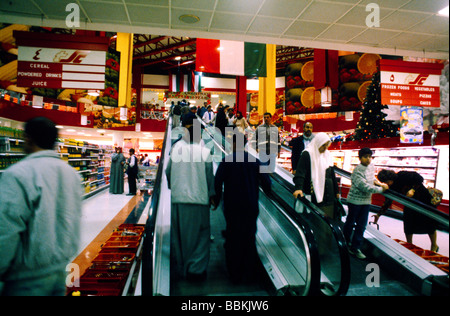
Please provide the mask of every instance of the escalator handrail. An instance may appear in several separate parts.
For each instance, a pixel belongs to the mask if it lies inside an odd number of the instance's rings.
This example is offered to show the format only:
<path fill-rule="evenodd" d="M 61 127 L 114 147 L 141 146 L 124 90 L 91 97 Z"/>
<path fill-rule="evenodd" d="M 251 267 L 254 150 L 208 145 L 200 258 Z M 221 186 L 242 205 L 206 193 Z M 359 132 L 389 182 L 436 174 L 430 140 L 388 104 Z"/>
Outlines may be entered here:
<path fill-rule="evenodd" d="M 449 214 L 446 214 L 433 207 L 399 193 L 389 189 L 380 194 L 382 194 L 387 198 L 398 202 L 406 207 L 415 211 L 430 218 L 440 224 L 448 230 L 449 230 Z M 338 167 L 334 166 L 335 172 L 339 175 L 343 176 L 349 179 L 351 178 L 351 173 Z"/>
<path fill-rule="evenodd" d="M 337 243 L 340 256 L 341 260 L 341 279 L 340 286 L 334 295 L 344 295 L 348 290 L 350 283 L 351 273 L 349 256 L 346 243 L 345 238 L 339 225 L 323 214 L 321 210 L 314 204 L 308 200 L 304 197 L 299 197 L 296 202 L 299 201 L 310 211 L 314 212 L 317 216 L 329 226 Z M 294 188 L 293 184 L 289 183 L 281 177 L 277 175 L 272 175 L 272 179 L 273 179 L 286 188 L 288 191 L 293 192 Z M 301 218 L 299 215 L 295 217 Z"/>
<path fill-rule="evenodd" d="M 170 116 L 167 120 L 162 150 L 153 189 L 152 198 L 149 210 L 149 215 L 145 225 L 142 259 L 142 296 L 153 296 L 153 258 L 154 254 L 153 250 L 156 220 L 159 203 L 159 198 L 161 191 L 161 181 L 163 174 L 164 159 L 166 150 L 167 141 L 172 141 L 167 139 L 168 130 L 172 116 Z"/>
<path fill-rule="evenodd" d="M 301 202 L 305 207 L 311 211 L 329 226 L 337 243 L 340 257 L 341 261 L 341 281 L 339 285 L 338 289 L 335 293 L 335 296 L 345 295 L 349 289 L 351 276 L 350 260 L 346 242 L 342 231 L 340 227 L 333 222 L 329 217 L 324 215 L 318 206 L 317 206 L 304 197 L 299 196 L 296 202 Z"/>
<path fill-rule="evenodd" d="M 316 295 L 320 294 L 320 273 L 321 269 L 320 264 L 320 259 L 316 239 L 315 239 L 313 230 L 310 228 L 309 224 L 296 214 L 294 209 L 285 201 L 277 195 L 272 193 L 265 193 L 260 187 L 260 192 L 266 194 L 273 203 L 274 201 L 279 205 L 281 210 L 283 210 L 288 214 L 283 214 L 291 223 L 296 229 L 300 235 L 304 234 L 307 248 L 308 246 L 309 260 L 308 259 L 310 268 L 307 279 L 308 279 L 309 283 L 308 295 L 316 296 Z"/>

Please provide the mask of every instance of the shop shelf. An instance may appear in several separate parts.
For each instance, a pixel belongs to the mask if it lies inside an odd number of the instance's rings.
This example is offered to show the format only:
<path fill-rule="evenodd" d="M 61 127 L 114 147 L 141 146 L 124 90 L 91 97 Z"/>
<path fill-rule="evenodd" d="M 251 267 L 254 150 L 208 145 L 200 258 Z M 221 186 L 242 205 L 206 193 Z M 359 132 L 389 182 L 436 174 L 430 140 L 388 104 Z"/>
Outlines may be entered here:
<path fill-rule="evenodd" d="M 131 263 L 134 259 L 136 254 L 132 253 L 100 253 L 94 258 L 93 262 L 105 262 L 114 263 L 129 262 Z"/>
<path fill-rule="evenodd" d="M 121 261 L 117 262 L 110 262 L 99 261 L 95 262 L 92 262 L 92 263 L 88 270 L 99 271 L 120 271 L 125 272 L 130 270 L 131 266 L 131 262 L 125 262 Z"/>
<path fill-rule="evenodd" d="M 80 286 L 82 287 L 87 284 L 92 285 L 96 285 L 105 288 L 122 289 L 125 284 L 126 280 L 127 280 L 128 272 L 104 271 L 99 270 L 95 271 L 88 271 L 81 276 L 80 281 Z"/>
<path fill-rule="evenodd" d="M 141 238 L 138 236 L 114 236 L 110 235 L 112 236 L 106 241 L 106 243 L 113 242 L 139 242 Z"/>

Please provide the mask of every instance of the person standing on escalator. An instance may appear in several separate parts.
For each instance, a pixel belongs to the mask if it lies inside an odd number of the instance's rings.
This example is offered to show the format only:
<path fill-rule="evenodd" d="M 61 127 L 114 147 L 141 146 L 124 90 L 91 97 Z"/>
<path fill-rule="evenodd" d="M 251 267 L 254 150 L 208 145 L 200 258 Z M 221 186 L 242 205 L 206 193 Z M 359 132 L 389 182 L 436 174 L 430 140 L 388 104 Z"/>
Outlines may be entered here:
<path fill-rule="evenodd" d="M 351 180 L 352 183 L 347 198 L 349 212 L 343 228 L 343 232 L 347 242 L 350 254 L 354 255 L 359 259 L 365 259 L 366 257 L 361 251 L 360 249 L 363 239 L 364 232 L 367 224 L 371 203 L 371 197 L 373 193 L 380 193 L 389 188 L 386 184 L 380 183 L 375 177 L 375 172 L 372 164 L 371 164 L 373 152 L 368 148 L 361 148 L 358 153 L 360 164 L 356 166 L 352 173 Z"/>
<path fill-rule="evenodd" d="M 257 260 L 256 240 L 257 220 L 259 212 L 259 186 L 261 186 L 266 194 L 271 192 L 271 181 L 267 173 L 262 173 L 260 169 L 260 161 L 256 159 L 249 159 L 249 154 L 244 150 L 245 142 L 244 134 L 238 133 L 234 133 L 232 139 L 233 153 L 225 157 L 220 164 L 217 170 L 215 178 L 215 205 L 219 205 L 222 195 L 222 186 L 223 188 L 223 210 L 226 223 L 225 238 L 225 245 L 226 265 L 232 282 L 237 283 L 250 279 L 255 276 Z"/>
<path fill-rule="evenodd" d="M 339 214 L 335 214 L 335 207 L 336 201 L 339 197 L 338 185 L 336 179 L 332 161 L 328 148 L 331 144 L 331 140 L 326 133 L 318 133 L 307 148 L 302 153 L 296 168 L 296 172 L 293 180 L 295 185 L 295 190 L 293 194 L 295 198 L 306 195 L 311 197 L 311 202 L 315 204 L 330 218 L 338 218 Z"/>

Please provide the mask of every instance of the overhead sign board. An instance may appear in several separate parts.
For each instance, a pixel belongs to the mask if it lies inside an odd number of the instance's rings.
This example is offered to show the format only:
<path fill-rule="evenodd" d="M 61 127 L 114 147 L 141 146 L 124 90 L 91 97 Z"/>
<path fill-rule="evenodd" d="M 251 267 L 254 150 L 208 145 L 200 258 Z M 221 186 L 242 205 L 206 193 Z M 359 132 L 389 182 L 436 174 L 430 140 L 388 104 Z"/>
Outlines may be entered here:
<path fill-rule="evenodd" d="M 18 51 L 18 63 L 17 86 L 23 87 L 38 88 L 64 89 L 68 88 L 73 89 L 88 89 L 101 90 L 105 89 L 105 75 L 106 53 L 108 46 L 109 38 L 99 37 L 94 37 L 54 34 L 45 34 L 45 39 L 41 42 L 40 46 L 36 46 L 36 33 L 22 32 L 15 32 L 14 35 L 17 39 Z"/>
<path fill-rule="evenodd" d="M 407 62 L 395 60 L 379 60 L 380 68 L 381 100 L 382 104 L 391 105 L 429 107 L 440 107 L 440 92 L 439 85 L 441 72 L 443 68 L 442 64 L 421 63 L 413 62 Z"/>

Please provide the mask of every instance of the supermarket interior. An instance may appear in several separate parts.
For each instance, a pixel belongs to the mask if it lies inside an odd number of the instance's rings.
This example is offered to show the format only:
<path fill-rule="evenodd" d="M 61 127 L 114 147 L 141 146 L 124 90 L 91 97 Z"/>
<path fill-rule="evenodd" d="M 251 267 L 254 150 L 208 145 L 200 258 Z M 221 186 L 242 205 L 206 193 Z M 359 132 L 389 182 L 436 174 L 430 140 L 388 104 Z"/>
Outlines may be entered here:
<path fill-rule="evenodd" d="M 449 295 L 449 0 L 388 0 L 372 2 L 364 0 L 244 0 L 147 0 L 83 0 L 75 1 L 19 0 L 0 4 L 0 189 L 12 169 L 26 163 L 28 138 L 24 131 L 25 122 L 40 116 L 55 122 L 58 134 L 53 150 L 77 173 L 83 193 L 78 247 L 67 263 L 64 294 L 68 296 L 434 296 Z M 223 202 L 209 212 L 208 265 L 201 280 L 176 275 L 174 255 L 179 249 L 173 234 L 181 228 L 173 220 L 186 204 L 171 203 L 170 179 L 166 175 L 174 159 L 170 154 L 184 130 L 188 117 L 201 127 L 202 146 L 210 151 L 214 177 L 225 156 L 232 154 L 232 132 L 245 133 L 247 154 L 262 159 L 251 143 L 257 142 L 258 126 L 275 126 L 278 130 L 276 165 L 266 177 L 271 180 L 271 192 L 260 186 L 255 238 L 257 257 L 253 269 L 258 277 L 235 283 L 230 276 L 227 245 L 229 238 Z M 348 199 L 354 169 L 360 167 L 359 149 L 371 148 L 374 177 L 383 169 L 418 174 L 432 200 L 428 204 L 405 192 L 390 189 L 372 194 L 368 219 L 361 248 L 365 258 L 354 255 L 344 234 L 344 224 L 350 215 Z M 339 216 L 330 216 L 312 200 L 292 195 L 298 188 L 294 180 L 300 156 L 296 146 L 309 143 L 308 128 L 314 135 L 326 132 L 339 196 L 337 204 L 344 206 Z M 429 233 L 415 233 L 409 241 L 403 225 L 408 210 L 434 224 L 437 247 Z M 0 257 L 0 293 L 16 280 L 7 279 L 12 265 L 24 263 L 19 249 L 9 262 Z M 136 150 L 137 180 L 129 175 L 131 149 Z M 0 198 L 0 219 L 15 217 Z M 115 162 L 117 147 L 123 154 L 125 169 Z M 7 224 L 0 224 L 0 242 L 9 234 Z M 375 220 L 387 199 L 393 201 L 384 215 Z M 200 185 L 186 178 L 186 187 Z M 130 183 L 137 181 L 136 195 Z"/>

